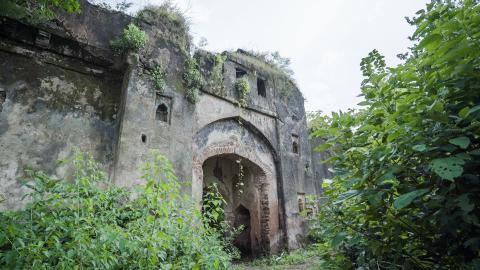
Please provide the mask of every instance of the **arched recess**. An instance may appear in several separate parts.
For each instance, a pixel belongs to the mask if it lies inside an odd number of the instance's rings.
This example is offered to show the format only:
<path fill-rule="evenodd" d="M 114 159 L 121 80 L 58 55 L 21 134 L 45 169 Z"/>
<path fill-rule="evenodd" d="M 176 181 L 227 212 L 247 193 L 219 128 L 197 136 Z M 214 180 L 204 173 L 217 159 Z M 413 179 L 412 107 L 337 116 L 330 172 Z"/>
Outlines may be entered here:
<path fill-rule="evenodd" d="M 280 246 L 281 239 L 279 225 L 280 220 L 279 211 L 277 185 L 276 179 L 277 175 L 275 157 L 275 153 L 269 141 L 257 130 L 252 130 L 251 126 L 235 118 L 216 121 L 207 125 L 197 132 L 193 139 L 193 148 L 192 189 L 192 197 L 200 207 L 202 200 L 202 194 L 204 182 L 204 174 L 202 166 L 206 160 L 212 157 L 231 154 L 240 157 L 250 163 L 254 164 L 260 169 L 253 183 L 257 191 L 258 195 L 257 205 L 255 207 L 258 211 L 249 210 L 253 213 L 258 213 L 258 217 L 251 219 L 259 223 L 251 225 L 260 229 L 253 234 L 256 234 L 256 240 L 260 249 L 258 252 L 263 253 L 277 252 Z"/>

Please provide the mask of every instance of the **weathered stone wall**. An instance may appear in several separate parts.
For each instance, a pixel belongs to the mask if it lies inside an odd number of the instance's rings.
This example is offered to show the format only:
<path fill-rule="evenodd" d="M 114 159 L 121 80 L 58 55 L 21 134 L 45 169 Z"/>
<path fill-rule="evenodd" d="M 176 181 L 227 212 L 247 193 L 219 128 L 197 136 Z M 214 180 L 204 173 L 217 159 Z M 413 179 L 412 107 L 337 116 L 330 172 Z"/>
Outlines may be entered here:
<path fill-rule="evenodd" d="M 149 37 L 147 45 L 137 55 L 132 54 L 127 57 L 114 56 L 108 44 L 131 20 L 129 16 L 100 9 L 82 1 L 82 13 L 78 15 L 61 15 L 61 21 L 56 24 L 39 27 L 27 26 L 5 19 L 0 40 L 0 139 L 0 192 L 9 200 L 0 206 L 4 208 L 22 207 L 18 200 L 27 190 L 20 188 L 16 178 L 21 176 L 23 167 L 30 164 L 62 177 L 69 174 L 68 169 L 56 169 L 55 160 L 67 157 L 75 146 L 92 154 L 102 164 L 116 184 L 129 187 L 142 183 L 140 168 L 151 149 L 158 149 L 171 160 L 180 180 L 192 183 L 183 190 L 199 202 L 204 183 L 202 165 L 211 155 L 230 154 L 244 158 L 259 168 L 255 192 L 259 194 L 254 212 L 258 214 L 260 237 L 267 246 L 262 248 L 275 252 L 285 247 L 292 249 L 298 247 L 304 232 L 303 221 L 299 214 L 299 199 L 304 199 L 305 195 L 319 193 L 308 135 L 302 96 L 295 84 L 284 75 L 248 55 L 240 53 L 226 53 L 226 59 L 220 68 L 220 79 L 211 83 L 211 54 L 202 51 L 196 55 L 207 82 L 200 90 L 198 103 L 192 104 L 186 100 L 182 78 L 187 48 L 180 41 L 186 39 L 186 33 L 180 33 L 159 21 L 138 21 Z M 251 88 L 245 109 L 238 106 L 238 94 L 233 86 L 238 78 L 238 70 L 243 70 Z M 150 72 L 157 66 L 165 73 L 166 86 L 161 92 L 155 89 Z M 2 92 L 7 94 L 4 102 Z"/>
<path fill-rule="evenodd" d="M 324 140 L 319 138 L 311 138 L 310 142 L 312 149 L 312 167 L 314 176 L 311 182 L 312 190 L 315 190 L 315 193 L 319 195 L 323 192 L 322 187 L 323 181 L 326 179 L 331 179 L 333 175 L 329 170 L 329 166 L 323 162 L 330 157 L 331 157 L 331 153 L 328 151 L 320 152 L 314 151 L 314 149 L 324 143 Z"/>
<path fill-rule="evenodd" d="M 117 111 L 120 101 L 121 73 L 100 65 L 94 61 L 85 61 L 89 56 L 78 44 L 66 39 L 8 19 L 1 19 L 0 25 L 2 36 L 0 43 L 0 91 L 5 97 L 2 101 L 0 116 L 0 194 L 6 201 L 0 205 L 0 209 L 22 207 L 27 200 L 20 200 L 27 191 L 20 183 L 19 178 L 23 177 L 25 168 L 41 169 L 58 177 L 68 177 L 70 168 L 58 167 L 57 161 L 70 157 L 74 148 L 79 148 L 92 154 L 103 166 L 106 171 L 110 171 L 113 159 L 113 144 L 115 136 Z"/>

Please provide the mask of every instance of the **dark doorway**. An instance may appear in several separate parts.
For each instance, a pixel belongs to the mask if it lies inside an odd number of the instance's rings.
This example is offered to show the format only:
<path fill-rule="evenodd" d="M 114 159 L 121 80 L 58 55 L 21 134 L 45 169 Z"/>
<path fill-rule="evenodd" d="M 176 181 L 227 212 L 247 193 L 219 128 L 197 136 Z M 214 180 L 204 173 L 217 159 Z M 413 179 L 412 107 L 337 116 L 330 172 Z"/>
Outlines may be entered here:
<path fill-rule="evenodd" d="M 239 205 L 234 212 L 235 219 L 234 222 L 234 227 L 237 228 L 243 226 L 243 230 L 237 237 L 234 241 L 234 244 L 239 250 L 243 259 L 252 257 L 252 249 L 250 231 L 251 231 L 250 216 L 250 211 L 242 205 Z"/>

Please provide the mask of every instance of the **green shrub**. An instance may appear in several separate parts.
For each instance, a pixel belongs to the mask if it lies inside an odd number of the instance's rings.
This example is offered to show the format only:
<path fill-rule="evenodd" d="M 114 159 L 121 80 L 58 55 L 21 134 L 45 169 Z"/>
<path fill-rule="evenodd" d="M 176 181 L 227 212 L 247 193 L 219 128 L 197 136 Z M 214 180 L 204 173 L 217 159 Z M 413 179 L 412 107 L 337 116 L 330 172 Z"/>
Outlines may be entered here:
<path fill-rule="evenodd" d="M 161 67 L 157 66 L 155 66 L 155 67 L 151 72 L 150 70 L 151 79 L 152 79 L 156 90 L 163 92 L 166 86 L 165 76 L 165 72 L 163 71 L 162 71 Z"/>
<path fill-rule="evenodd" d="M 200 212 L 188 199 L 180 194 L 180 185 L 175 176 L 172 166 L 168 160 L 157 152 L 153 152 L 149 160 L 143 167 L 143 180 L 147 183 L 135 192 L 115 186 L 107 180 L 106 176 L 91 159 L 79 153 L 73 161 L 75 166 L 74 181 L 57 180 L 42 173 L 31 173 L 33 180 L 28 185 L 34 191 L 30 194 L 32 201 L 24 210 L 0 212 L 0 268 L 5 269 L 227 269 L 231 258 L 225 251 L 219 235 L 202 225 Z"/>
<path fill-rule="evenodd" d="M 122 36 L 117 38 L 111 42 L 111 46 L 113 50 L 117 53 L 121 53 L 131 51 L 137 52 L 147 43 L 148 39 L 145 32 L 143 31 L 134 24 L 130 23 L 124 30 Z"/>
<path fill-rule="evenodd" d="M 314 135 L 327 140 L 318 150 L 331 149 L 333 155 L 330 159 L 335 175 L 332 183 L 325 183 L 325 195 L 315 227 L 314 236 L 350 261 L 353 269 L 480 269 L 480 174 L 480 99 L 478 70 L 480 70 L 480 9 L 478 1 L 432 1 L 425 10 L 417 12 L 418 17 L 409 21 L 417 28 L 412 37 L 415 42 L 409 53 L 401 56 L 405 61 L 394 68 L 387 68 L 383 57 L 375 50 L 362 60 L 361 69 L 365 78 L 362 84 L 363 110 L 335 113 L 330 117 L 320 117 L 314 124 Z"/>
<path fill-rule="evenodd" d="M 231 255 L 233 259 L 240 259 L 240 251 L 232 244 L 235 239 L 244 229 L 243 225 L 237 228 L 232 227 L 225 219 L 225 213 L 224 209 L 226 205 L 226 202 L 220 193 L 217 184 L 214 183 L 206 187 L 202 200 L 202 212 L 203 222 L 208 231 L 220 235 L 226 251 Z"/>
<path fill-rule="evenodd" d="M 243 77 L 236 80 L 234 87 L 237 93 L 239 98 L 239 102 L 238 102 L 240 107 L 245 107 L 247 106 L 247 102 L 248 96 L 250 92 L 250 87 L 248 79 Z"/>
<path fill-rule="evenodd" d="M 202 86 L 204 79 L 200 70 L 196 58 L 188 57 L 184 64 L 183 82 L 185 89 L 185 97 L 190 103 L 195 104 L 198 100 L 198 91 Z"/>

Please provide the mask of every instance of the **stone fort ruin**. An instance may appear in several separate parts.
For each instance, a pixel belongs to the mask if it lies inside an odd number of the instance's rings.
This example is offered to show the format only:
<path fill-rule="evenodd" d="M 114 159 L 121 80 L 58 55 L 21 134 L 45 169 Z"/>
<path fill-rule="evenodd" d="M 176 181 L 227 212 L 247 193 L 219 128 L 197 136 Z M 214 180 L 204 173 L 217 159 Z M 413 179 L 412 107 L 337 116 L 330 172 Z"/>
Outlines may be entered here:
<path fill-rule="evenodd" d="M 57 161 L 67 158 L 75 147 L 92 154 L 102 165 L 115 184 L 128 187 L 141 184 L 139 167 L 145 160 L 150 149 L 158 149 L 171 160 L 180 179 L 192 183 L 184 191 L 201 205 L 203 190 L 208 183 L 217 183 L 227 203 L 225 216 L 236 225 L 244 225 L 247 229 L 236 239 L 236 244 L 244 254 L 274 253 L 284 248 L 294 249 L 300 245 L 304 230 L 304 222 L 300 213 L 306 206 L 305 196 L 320 193 L 322 168 L 313 157 L 307 128 L 303 96 L 289 77 L 244 51 L 225 52 L 221 62 L 216 61 L 216 54 L 198 50 L 195 56 L 199 64 L 199 69 L 205 80 L 198 90 L 198 101 L 192 104 L 185 96 L 184 71 L 188 45 L 188 34 L 162 18 L 144 18 L 135 22 L 148 34 L 148 41 L 138 54 L 114 55 L 109 42 L 121 35 L 123 30 L 135 19 L 122 13 L 109 11 L 81 1 L 81 14 L 59 14 L 54 22 L 33 25 L 9 18 L 0 18 L 0 193 L 4 200 L 0 208 L 5 209 L 21 208 L 24 203 L 21 198 L 28 190 L 17 182 L 26 166 L 41 169 L 58 177 L 68 177 L 70 169 L 57 166 Z M 246 79 L 250 87 L 245 106 L 240 106 L 234 84 L 241 78 Z M 154 84 L 151 70 L 160 70 L 165 84 L 160 92 Z"/>

